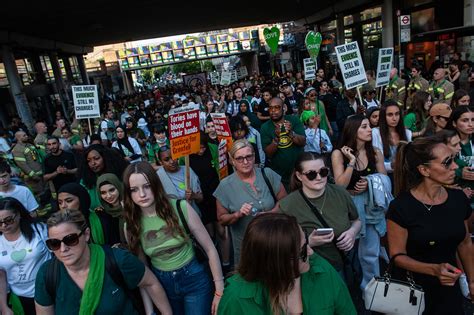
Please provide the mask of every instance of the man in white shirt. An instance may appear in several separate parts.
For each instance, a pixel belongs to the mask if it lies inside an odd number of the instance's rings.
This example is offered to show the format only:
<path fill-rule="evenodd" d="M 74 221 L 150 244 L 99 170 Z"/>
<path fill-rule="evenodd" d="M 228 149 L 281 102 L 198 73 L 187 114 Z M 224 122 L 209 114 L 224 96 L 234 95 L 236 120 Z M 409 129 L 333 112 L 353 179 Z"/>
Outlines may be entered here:
<path fill-rule="evenodd" d="M 37 216 L 36 209 L 38 211 L 39 205 L 35 198 L 33 194 L 26 186 L 16 185 L 11 182 L 11 170 L 10 166 L 6 161 L 2 160 L 0 163 L 0 198 L 8 197 L 12 197 L 16 199 L 23 204 L 23 205 L 30 213 L 30 215 L 34 217 Z"/>

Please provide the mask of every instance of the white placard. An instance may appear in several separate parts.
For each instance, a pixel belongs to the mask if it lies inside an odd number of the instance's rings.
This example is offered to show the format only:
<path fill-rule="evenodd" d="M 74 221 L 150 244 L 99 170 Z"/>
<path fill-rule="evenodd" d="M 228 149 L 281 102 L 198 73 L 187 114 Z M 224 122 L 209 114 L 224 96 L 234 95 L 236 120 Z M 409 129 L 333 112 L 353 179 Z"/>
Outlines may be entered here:
<path fill-rule="evenodd" d="M 351 89 L 364 84 L 368 82 L 365 71 L 364 65 L 362 60 L 360 51 L 357 42 L 351 42 L 351 43 L 340 45 L 335 47 L 335 49 L 339 65 L 342 72 L 343 77 L 346 89 Z"/>
<path fill-rule="evenodd" d="M 390 72 L 392 67 L 393 59 L 393 54 L 394 48 L 380 48 L 379 51 L 377 68 L 376 79 L 376 87 L 388 85 L 390 78 Z"/>
<path fill-rule="evenodd" d="M 307 80 L 312 80 L 316 78 L 316 72 L 317 66 L 313 59 L 309 58 L 306 58 L 303 60 L 304 64 L 304 79 Z"/>
<path fill-rule="evenodd" d="M 219 72 L 213 71 L 215 72 L 211 72 L 210 75 L 211 84 L 214 85 L 215 85 L 219 84 L 220 80 L 220 76 Z"/>
<path fill-rule="evenodd" d="M 100 109 L 98 96 L 97 85 L 73 85 L 72 88 L 73 99 L 75 115 L 76 119 L 80 119 L 95 118 L 100 117 Z"/>
<path fill-rule="evenodd" d="M 241 66 L 240 69 L 240 75 L 243 77 L 247 77 L 248 75 L 248 71 L 246 67 L 247 66 Z"/>
<path fill-rule="evenodd" d="M 231 82 L 232 76 L 232 75 L 231 71 L 229 71 L 223 70 L 220 77 L 220 84 L 223 85 L 229 85 L 232 81 Z"/>

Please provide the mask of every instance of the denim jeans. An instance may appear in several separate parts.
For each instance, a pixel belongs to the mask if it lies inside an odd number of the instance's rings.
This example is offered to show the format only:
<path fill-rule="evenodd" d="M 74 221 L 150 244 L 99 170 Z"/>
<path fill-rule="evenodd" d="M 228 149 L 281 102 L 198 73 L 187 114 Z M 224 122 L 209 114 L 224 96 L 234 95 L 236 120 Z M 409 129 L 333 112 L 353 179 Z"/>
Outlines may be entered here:
<path fill-rule="evenodd" d="M 172 271 L 162 271 L 153 267 L 152 270 L 162 285 L 166 293 L 174 315 L 209 315 L 211 312 L 211 305 L 213 297 L 213 285 L 209 274 L 207 270 L 207 266 L 202 265 L 194 258 L 189 263 L 179 269 Z"/>

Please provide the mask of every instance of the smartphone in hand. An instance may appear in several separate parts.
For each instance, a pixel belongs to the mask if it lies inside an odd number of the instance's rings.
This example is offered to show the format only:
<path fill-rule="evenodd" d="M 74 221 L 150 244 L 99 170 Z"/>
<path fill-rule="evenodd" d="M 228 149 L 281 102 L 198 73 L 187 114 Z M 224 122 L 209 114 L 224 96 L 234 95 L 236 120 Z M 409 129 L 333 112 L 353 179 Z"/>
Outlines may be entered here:
<path fill-rule="evenodd" d="M 317 229 L 316 230 L 316 235 L 327 235 L 332 233 L 333 232 L 333 228 L 319 228 Z"/>

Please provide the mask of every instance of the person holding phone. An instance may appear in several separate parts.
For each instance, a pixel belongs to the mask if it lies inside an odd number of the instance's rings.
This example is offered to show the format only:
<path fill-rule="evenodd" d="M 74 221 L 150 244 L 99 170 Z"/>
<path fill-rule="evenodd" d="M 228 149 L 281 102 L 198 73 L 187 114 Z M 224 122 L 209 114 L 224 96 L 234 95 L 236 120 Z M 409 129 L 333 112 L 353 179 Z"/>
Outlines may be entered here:
<path fill-rule="evenodd" d="M 372 144 L 372 130 L 368 119 L 363 114 L 359 114 L 348 117 L 343 128 L 341 141 L 338 149 L 334 150 L 331 157 L 335 181 L 338 185 L 345 187 L 350 194 L 356 206 L 362 226 L 358 250 L 359 258 L 362 270 L 363 279 L 360 285 L 363 290 L 368 282 L 372 279 L 374 275 L 378 276 L 380 272 L 379 264 L 380 244 L 380 237 L 385 234 L 385 219 L 382 215 L 377 221 L 367 219 L 366 212 L 366 205 L 368 198 L 368 182 L 366 178 L 369 174 L 379 173 L 386 174 L 383 155 L 380 150 L 376 149 Z"/>
<path fill-rule="evenodd" d="M 396 162 L 400 167 L 394 173 L 396 198 L 391 202 L 387 215 L 387 229 L 388 243 L 391 257 L 400 254 L 394 261 L 397 266 L 412 272 L 415 283 L 422 286 L 425 293 L 425 314 L 442 314 L 459 315 L 464 314 L 462 296 L 458 281 L 462 273 L 456 261 L 457 254 L 467 275 L 471 301 L 474 301 L 474 248 L 468 228 L 468 220 L 472 213 L 471 205 L 462 190 L 445 187 L 453 184 L 455 177 L 455 170 L 459 168 L 454 161 L 453 151 L 446 144 L 442 136 L 416 138 L 413 143 L 399 145 Z"/>
<path fill-rule="evenodd" d="M 297 221 L 309 236 L 309 244 L 314 251 L 324 258 L 344 277 L 344 267 L 343 256 L 353 248 L 355 240 L 361 228 L 361 223 L 358 217 L 357 210 L 348 192 L 340 186 L 328 183 L 329 168 L 327 167 L 323 156 L 310 152 L 304 152 L 297 159 L 291 181 L 291 193 L 280 201 L 279 211 L 296 217 Z M 324 223 L 319 217 L 323 219 Z"/>

